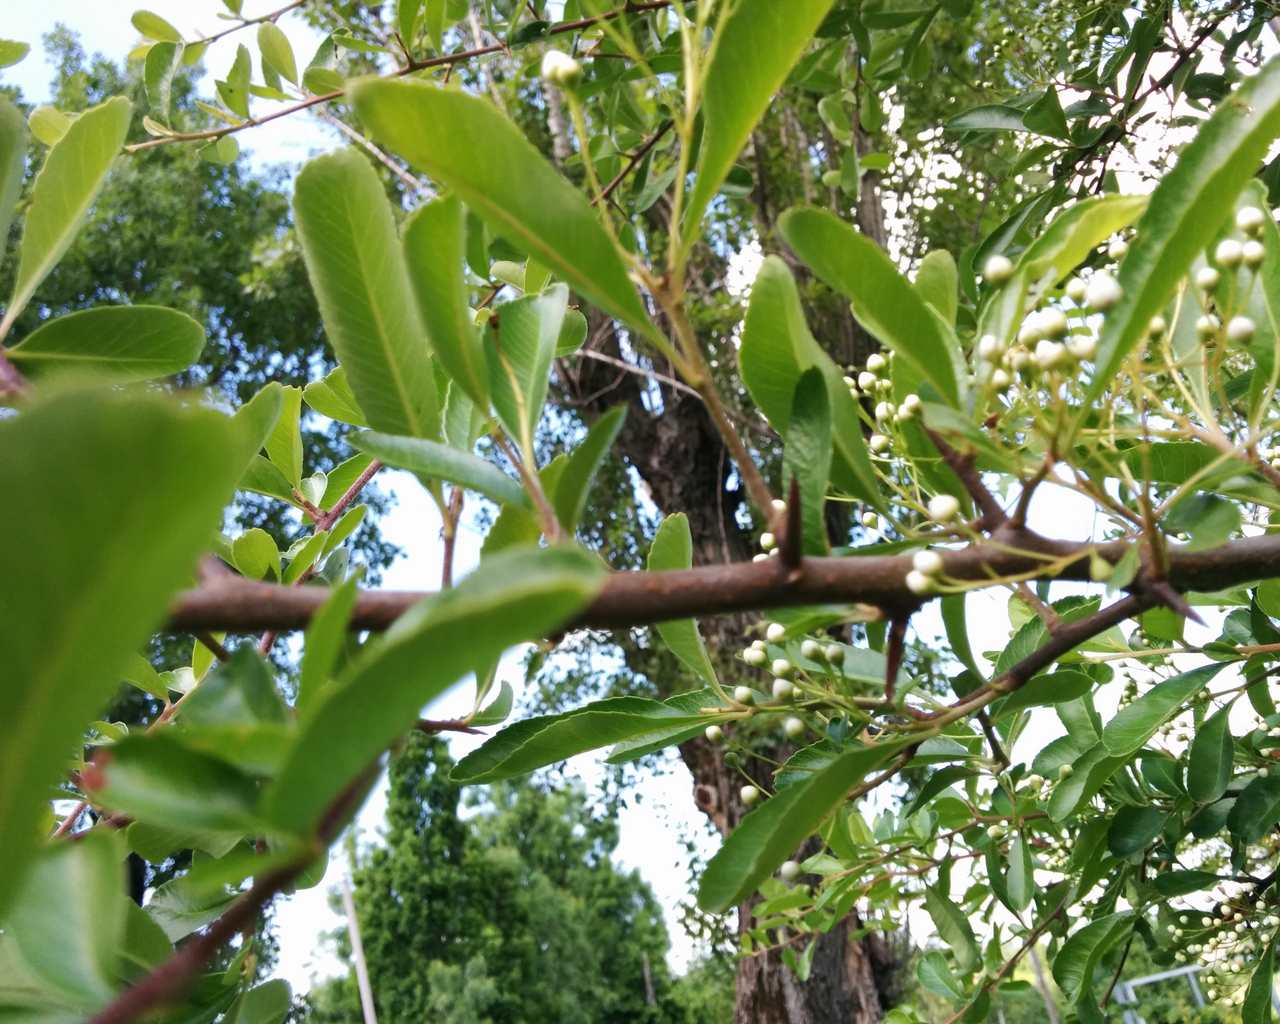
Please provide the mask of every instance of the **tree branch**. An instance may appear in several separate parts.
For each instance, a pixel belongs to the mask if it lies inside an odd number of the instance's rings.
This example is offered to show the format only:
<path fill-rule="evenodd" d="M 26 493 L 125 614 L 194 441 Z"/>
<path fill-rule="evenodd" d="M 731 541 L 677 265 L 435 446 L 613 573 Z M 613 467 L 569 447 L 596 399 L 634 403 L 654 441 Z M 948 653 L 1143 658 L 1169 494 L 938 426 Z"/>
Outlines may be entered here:
<path fill-rule="evenodd" d="M 994 530 L 1005 522 L 1007 517 L 1003 507 L 983 482 L 976 466 L 976 458 L 971 454 L 961 454 L 953 448 L 938 433 L 924 427 L 926 433 L 946 464 L 960 480 L 981 513 L 981 518 L 976 525 L 979 530 Z"/>

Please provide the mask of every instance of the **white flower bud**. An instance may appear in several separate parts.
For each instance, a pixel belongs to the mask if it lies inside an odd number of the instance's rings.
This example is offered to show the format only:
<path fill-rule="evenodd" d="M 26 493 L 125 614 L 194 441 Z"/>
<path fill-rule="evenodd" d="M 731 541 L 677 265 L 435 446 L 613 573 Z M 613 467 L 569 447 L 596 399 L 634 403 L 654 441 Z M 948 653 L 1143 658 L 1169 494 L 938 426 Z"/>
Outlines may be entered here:
<path fill-rule="evenodd" d="M 938 523 L 946 523 L 954 520 L 960 511 L 960 501 L 951 494 L 939 494 L 930 499 L 927 507 L 929 518 Z"/>
<path fill-rule="evenodd" d="M 772 549 L 776 546 L 776 536 L 771 532 L 766 531 L 760 534 L 759 542 L 761 549 L 766 552 Z"/>
<path fill-rule="evenodd" d="M 1002 392 L 1010 386 L 1011 382 L 1010 376 L 1004 369 L 996 369 L 992 374 L 990 380 L 993 387 L 998 391 Z"/>
<path fill-rule="evenodd" d="M 891 442 L 890 438 L 882 434 L 875 433 L 871 435 L 868 441 L 868 446 L 871 451 L 876 454 L 880 454 L 888 450 L 891 446 Z"/>
<path fill-rule="evenodd" d="M 875 408 L 875 417 L 877 421 L 882 422 L 892 419 L 895 411 L 894 406 L 888 402 L 879 402 Z"/>
<path fill-rule="evenodd" d="M 1059 367 L 1068 361 L 1069 354 L 1065 346 L 1058 342 L 1045 339 L 1038 342 L 1035 349 L 1034 358 L 1037 366 L 1042 370 L 1047 371 Z"/>
<path fill-rule="evenodd" d="M 553 49 L 545 52 L 541 65 L 541 74 L 544 79 L 554 84 L 562 86 L 573 82 L 582 74 L 582 68 L 578 61 L 561 51 Z"/>
<path fill-rule="evenodd" d="M 771 666 L 771 670 L 774 676 L 786 678 L 791 675 L 793 671 L 793 667 L 789 660 L 783 658 L 773 659 Z"/>
<path fill-rule="evenodd" d="M 879 519 L 877 514 L 873 512 L 864 512 L 861 516 L 861 523 L 864 528 L 871 529 L 876 529 L 879 524 Z"/>
<path fill-rule="evenodd" d="M 1226 332 L 1228 339 L 1234 343 L 1245 344 L 1252 340 L 1256 331 L 1256 325 L 1250 317 L 1242 315 L 1236 315 L 1228 322 Z"/>
<path fill-rule="evenodd" d="M 1208 339 L 1214 337 L 1217 333 L 1220 327 L 1220 323 L 1214 315 L 1210 314 L 1201 315 L 1197 320 L 1196 325 L 1197 334 L 1203 339 Z"/>
<path fill-rule="evenodd" d="M 867 370 L 877 375 L 887 367 L 887 360 L 881 353 L 874 353 L 867 357 L 866 365 Z"/>
<path fill-rule="evenodd" d="M 1004 283 L 1012 276 L 1014 269 L 1013 263 L 1006 256 L 997 254 L 990 257 L 985 264 L 982 271 L 982 277 L 986 283 L 997 286 Z"/>
<path fill-rule="evenodd" d="M 1235 219 L 1236 225 L 1242 232 L 1252 235 L 1258 233 L 1265 224 L 1266 214 L 1255 206 L 1247 206 L 1238 210 Z"/>
<path fill-rule="evenodd" d="M 1214 250 L 1214 261 L 1222 267 L 1233 268 L 1239 265 L 1243 258 L 1243 250 L 1240 242 L 1229 238 L 1220 242 Z"/>
<path fill-rule="evenodd" d="M 1073 766 L 1070 764 L 1062 764 L 1057 772 L 1060 779 L 1065 779 L 1071 776 L 1073 772 Z"/>
<path fill-rule="evenodd" d="M 986 834 L 993 839 L 999 839 L 1003 837 L 1005 833 L 1004 827 L 998 824 L 991 824 L 986 830 Z"/>
<path fill-rule="evenodd" d="M 754 666 L 763 666 L 767 660 L 767 655 L 764 651 L 753 648 L 749 648 L 744 651 L 742 656 L 744 661 L 748 664 Z"/>
<path fill-rule="evenodd" d="M 821 646 L 818 642 L 811 639 L 805 639 L 801 644 L 800 650 L 803 657 L 812 660 L 818 660 L 821 655 Z"/>
<path fill-rule="evenodd" d="M 857 382 L 859 387 L 863 390 L 868 392 L 874 389 L 878 379 L 875 374 L 868 371 L 863 371 L 859 374 Z"/>
<path fill-rule="evenodd" d="M 785 500 L 778 498 L 773 498 L 770 503 L 772 510 L 776 513 L 781 514 L 787 512 L 787 504 Z"/>
<path fill-rule="evenodd" d="M 906 574 L 905 585 L 910 592 L 918 596 L 928 596 L 934 592 L 936 585 L 933 578 L 913 569 Z"/>
<path fill-rule="evenodd" d="M 781 701 L 789 701 L 794 697 L 795 691 L 794 684 L 788 680 L 779 678 L 773 681 L 772 688 L 772 693 L 775 699 Z"/>
<path fill-rule="evenodd" d="M 718 743 L 722 741 L 723 737 L 723 731 L 719 725 L 711 725 L 705 728 L 704 735 L 708 741 L 714 743 Z"/>
<path fill-rule="evenodd" d="M 754 693 L 750 687 L 744 686 L 737 686 L 732 693 L 735 701 L 740 704 L 752 704 L 754 697 Z"/>
<path fill-rule="evenodd" d="M 1044 336 L 1051 338 L 1060 338 L 1066 334 L 1069 326 L 1066 316 L 1061 310 L 1055 308 L 1043 310 L 1040 315 L 1040 325 Z"/>
<path fill-rule="evenodd" d="M 1156 315 L 1151 318 L 1148 325 L 1148 332 L 1151 337 L 1156 338 L 1162 337 L 1166 333 L 1168 326 L 1166 319 L 1160 315 Z"/>
<path fill-rule="evenodd" d="M 767 625 L 765 634 L 767 642 L 776 643 L 781 641 L 786 635 L 786 627 L 780 623 L 772 622 Z"/>
<path fill-rule="evenodd" d="M 899 413 L 905 418 L 913 418 L 922 412 L 922 401 L 918 394 L 911 393 L 905 396 L 899 407 Z"/>
<path fill-rule="evenodd" d="M 996 336 L 988 334 L 983 336 L 979 341 L 977 349 L 980 358 L 988 362 L 995 362 L 1003 353 L 1003 347 L 1000 341 Z"/>
<path fill-rule="evenodd" d="M 1109 243 L 1107 253 L 1108 257 L 1113 260 L 1118 260 L 1124 257 L 1128 250 L 1128 243 L 1123 238 L 1115 237 Z"/>
<path fill-rule="evenodd" d="M 1078 277 L 1073 277 L 1067 283 L 1065 287 L 1065 294 L 1074 304 L 1081 305 L 1085 301 L 1087 288 L 1086 282 L 1082 279 Z"/>
<path fill-rule="evenodd" d="M 788 738 L 795 739 L 804 734 L 806 730 L 806 725 L 802 719 L 793 716 L 786 718 L 783 724 L 783 729 L 784 733 Z"/>
<path fill-rule="evenodd" d="M 767 561 L 769 560 L 769 553 L 765 553 L 761 552 L 753 556 L 752 561 L 755 563 Z"/>
<path fill-rule="evenodd" d="M 1243 244 L 1242 251 L 1243 264 L 1251 269 L 1255 269 L 1261 266 L 1265 259 L 1266 249 L 1263 243 L 1251 238 Z"/>
<path fill-rule="evenodd" d="M 844 650 L 842 646 L 838 644 L 833 643 L 825 646 L 823 651 L 824 659 L 829 663 L 833 665 L 842 665 L 844 660 Z"/>
<path fill-rule="evenodd" d="M 937 576 L 943 571 L 944 563 L 942 556 L 936 551 L 929 549 L 915 552 L 913 559 L 913 568 L 925 576 Z"/>
<path fill-rule="evenodd" d="M 742 803 L 749 807 L 755 804 L 760 798 L 762 794 L 760 789 L 753 785 L 745 785 L 740 790 L 740 798 Z"/>
<path fill-rule="evenodd" d="M 1019 330 L 1017 337 L 1018 344 L 1031 346 L 1046 336 L 1041 318 L 1036 312 L 1027 316 Z"/>
<path fill-rule="evenodd" d="M 779 868 L 779 877 L 786 882 L 793 882 L 798 878 L 801 872 L 801 868 L 799 864 L 793 860 L 786 860 Z"/>
<path fill-rule="evenodd" d="M 1086 301 L 1089 307 L 1097 311 L 1105 311 L 1111 309 L 1120 302 L 1123 297 L 1123 290 L 1115 279 L 1109 274 L 1100 272 L 1094 275 L 1089 281 L 1086 291 Z"/>
<path fill-rule="evenodd" d="M 1080 335 L 1070 339 L 1066 344 L 1071 355 L 1080 360 L 1090 360 L 1095 356 L 1097 349 L 1097 339 L 1091 335 Z"/>
<path fill-rule="evenodd" d="M 1197 271 L 1195 278 L 1196 285 L 1202 290 L 1207 292 L 1216 289 L 1220 281 L 1220 274 L 1218 270 L 1212 267 L 1206 266 Z"/>

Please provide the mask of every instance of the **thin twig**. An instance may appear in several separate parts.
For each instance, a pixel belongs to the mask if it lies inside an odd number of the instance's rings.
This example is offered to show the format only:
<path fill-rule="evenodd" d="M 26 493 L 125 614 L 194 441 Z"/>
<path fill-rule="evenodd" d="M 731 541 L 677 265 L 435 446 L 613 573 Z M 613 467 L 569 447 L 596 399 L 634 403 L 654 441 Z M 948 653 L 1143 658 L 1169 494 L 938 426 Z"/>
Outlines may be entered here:
<path fill-rule="evenodd" d="M 213 34 L 201 37 L 186 45 L 209 45 L 223 38 L 253 25 L 268 22 L 274 22 L 287 13 L 306 4 L 309 0 L 293 0 L 288 4 L 267 14 L 247 19 L 240 19 L 236 25 Z"/>
<path fill-rule="evenodd" d="M 980 709 L 977 713 L 977 717 L 984 734 L 991 748 L 994 759 L 1006 768 L 1010 766 L 1010 761 L 1001 744 L 991 721 L 985 709 Z"/>
<path fill-rule="evenodd" d="M 592 202 L 592 206 L 608 200 L 611 195 L 650 151 L 674 126 L 674 121 L 668 120 L 656 131 L 649 136 L 632 154 L 621 170 L 604 186 L 600 194 Z"/>
<path fill-rule="evenodd" d="M 220 661 L 225 662 L 231 659 L 231 654 L 221 642 L 210 632 L 206 630 L 199 630 L 194 633 L 195 638 Z"/>
<path fill-rule="evenodd" d="M 980 530 L 994 530 L 1005 522 L 1008 518 L 1001 504 L 984 484 L 976 467 L 975 457 L 971 454 L 962 455 L 953 448 L 937 433 L 925 427 L 926 433 L 946 464 L 960 480 L 982 515 L 976 526 Z"/>

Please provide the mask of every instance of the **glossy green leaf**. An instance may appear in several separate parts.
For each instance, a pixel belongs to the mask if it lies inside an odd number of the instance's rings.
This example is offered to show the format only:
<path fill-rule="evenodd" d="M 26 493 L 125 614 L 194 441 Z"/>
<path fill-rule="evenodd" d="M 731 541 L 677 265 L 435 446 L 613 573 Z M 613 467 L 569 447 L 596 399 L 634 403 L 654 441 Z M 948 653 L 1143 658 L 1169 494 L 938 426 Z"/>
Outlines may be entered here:
<path fill-rule="evenodd" d="M 480 727 L 500 724 L 509 717 L 514 704 L 514 691 L 508 682 L 504 681 L 500 687 L 498 696 L 486 706 L 475 714 L 469 724 Z"/>
<path fill-rule="evenodd" d="M 897 742 L 849 749 L 804 781 L 786 787 L 745 816 L 708 864 L 699 883 L 698 902 L 705 911 L 721 913 L 744 901 L 786 860 L 795 855 L 803 843 L 866 775 L 886 762 L 904 744 Z"/>
<path fill-rule="evenodd" d="M 464 273 L 467 237 L 466 210 L 455 196 L 434 199 L 416 211 L 404 225 L 403 240 L 406 262 L 420 313 L 430 339 L 431 346 L 446 373 L 479 405 L 488 408 L 489 381 L 480 328 L 476 326 L 467 302 L 468 296 Z"/>
<path fill-rule="evenodd" d="M 1268 832 L 1280 819 L 1280 777 L 1270 776 L 1254 778 L 1240 793 L 1227 817 L 1227 825 L 1232 834 L 1247 842 L 1255 842 Z"/>
<path fill-rule="evenodd" d="M 1143 746 L 1162 724 L 1179 712 L 1188 699 L 1194 696 L 1225 667 L 1225 663 L 1205 665 L 1160 682 L 1121 710 L 1107 724 L 1102 733 L 1102 743 L 1110 754 L 1118 756 L 1130 754 Z"/>
<path fill-rule="evenodd" d="M 1201 890 L 1213 888 L 1220 880 L 1218 876 L 1212 872 L 1194 870 L 1163 871 L 1151 879 L 1152 888 L 1162 896 L 1173 897 L 1184 895 Z"/>
<path fill-rule="evenodd" d="M 716 31 L 706 63 L 701 114 L 705 122 L 699 151 L 694 188 L 688 197 L 682 233 L 687 242 L 697 237 L 705 210 L 722 185 L 753 130 L 773 100 L 832 5 L 832 0 L 789 0 L 785 5 L 769 0 L 743 0 L 728 9 Z"/>
<path fill-rule="evenodd" d="M 486 333 L 484 343 L 489 375 L 489 388 L 495 413 L 508 435 L 516 441 L 527 460 L 534 461 L 534 436 L 547 394 L 551 364 L 567 305 L 568 291 L 564 285 L 558 285 L 545 293 L 525 297 L 503 305 L 498 311 L 497 330 Z"/>
<path fill-rule="evenodd" d="M 832 422 L 826 385 L 819 370 L 811 368 L 802 374 L 797 383 L 786 435 L 784 461 L 789 477 L 798 481 L 803 550 L 806 555 L 826 555 L 829 550 L 825 513 L 825 499 L 832 455 Z"/>
<path fill-rule="evenodd" d="M 937 951 L 931 951 L 924 954 L 920 959 L 916 970 L 917 978 L 922 986 L 930 992 L 954 1003 L 958 1003 L 964 999 L 964 989 L 952 971 L 945 955 Z"/>
<path fill-rule="evenodd" d="M 291 1009 L 292 994 L 288 982 L 282 979 L 275 979 L 254 987 L 241 995 L 225 1016 L 225 1024 L 282 1024 Z"/>
<path fill-rule="evenodd" d="M 101 832 L 42 852 L 30 870 L 19 894 L 5 920 L 5 930 L 15 941 L 27 969 L 65 1005 L 82 1010 L 87 1015 L 109 1001 L 118 986 L 118 957 L 125 937 L 127 907 L 124 893 L 123 848 L 117 837 Z"/>
<path fill-rule="evenodd" d="M 1008 850 L 1008 870 L 1005 887 L 1010 907 L 1014 912 L 1019 913 L 1031 904 L 1035 889 L 1034 868 L 1030 845 L 1020 830 L 1011 837 Z"/>
<path fill-rule="evenodd" d="M 941 938 L 951 949 L 961 970 L 967 973 L 975 968 L 979 961 L 978 945 L 971 926 L 964 912 L 942 892 L 938 889 L 930 887 L 924 890 L 925 906 Z"/>
<path fill-rule="evenodd" d="M 1189 751 L 1186 777 L 1187 793 L 1198 803 L 1211 803 L 1223 795 L 1231 778 L 1233 765 L 1234 743 L 1230 730 L 1229 715 L 1232 705 L 1228 705 L 1211 716 L 1198 729 Z"/>
<path fill-rule="evenodd" d="M 353 445 L 388 464 L 430 478 L 438 478 L 477 492 L 500 504 L 513 504 L 526 507 L 531 504 L 520 483 L 486 460 L 448 445 L 423 439 L 393 436 L 370 431 L 352 433 L 348 438 Z"/>
<path fill-rule="evenodd" d="M 1094 680 L 1080 671 L 1065 669 L 1049 674 L 1039 674 L 1014 691 L 997 706 L 991 717 L 998 718 L 1029 707 L 1067 702 L 1089 693 L 1094 687 Z"/>
<path fill-rule="evenodd" d="M 1063 944 L 1053 962 L 1052 971 L 1054 978 L 1068 999 L 1073 1002 L 1091 989 L 1094 971 L 1100 958 L 1125 935 L 1132 929 L 1134 914 L 1127 911 L 1106 916 L 1094 921 L 1075 931 Z"/>
<path fill-rule="evenodd" d="M 1107 314 L 1100 337 L 1095 373 L 1082 399 L 1088 409 L 1109 384 L 1134 346 L 1145 336 L 1151 318 L 1162 310 L 1197 255 L 1211 243 L 1224 220 L 1230 215 L 1237 194 L 1262 162 L 1272 142 L 1280 133 L 1280 58 L 1272 58 L 1225 99 L 1181 151 L 1173 168 L 1161 177 L 1118 273 L 1118 281 L 1124 294 L 1119 304 Z"/>
<path fill-rule="evenodd" d="M 716 672 L 694 619 L 682 619 L 656 624 L 654 628 L 664 643 L 683 664 L 714 689 L 720 687 Z M 665 517 L 657 529 L 647 560 L 647 570 L 652 571 L 687 569 L 692 566 L 692 541 L 688 518 L 683 512 Z"/>
<path fill-rule="evenodd" d="M 361 410 L 348 382 L 345 369 L 338 367 L 321 380 L 309 383 L 303 388 L 303 399 L 314 411 L 337 421 L 360 427 L 368 427 L 369 423 Z"/>
<path fill-rule="evenodd" d="M 257 41 L 263 61 L 282 77 L 295 85 L 299 82 L 297 63 L 288 37 L 274 22 L 266 21 L 261 24 L 258 30 Z"/>
<path fill-rule="evenodd" d="M 357 113 L 373 137 L 452 190 L 496 231 L 534 257 L 598 307 L 644 333 L 653 334 L 653 329 L 620 255 L 584 196 L 559 174 L 512 123 L 487 100 L 419 81 L 365 80 L 354 85 L 349 93 Z"/>
<path fill-rule="evenodd" d="M 606 758 L 606 763 L 619 764 L 631 762 L 653 752 L 682 743 L 686 740 L 702 734 L 707 726 L 727 719 L 728 715 L 711 713 L 707 709 L 725 706 L 724 697 L 710 688 L 677 694 L 666 699 L 663 703 L 681 712 L 687 713 L 704 712 L 700 718 L 691 725 L 663 725 L 652 733 L 639 735 L 615 744 Z"/>
<path fill-rule="evenodd" d="M 604 414 L 592 425 L 583 441 L 571 452 L 556 487 L 552 504 L 561 527 L 572 537 L 580 522 L 595 475 L 614 443 L 626 417 L 626 405 L 618 405 Z"/>
<path fill-rule="evenodd" d="M 295 187 L 294 212 L 308 270 L 328 336 L 371 428 L 391 434 L 433 438 L 439 437 L 439 412 L 428 343 L 417 310 L 388 201 L 379 177 L 361 153 L 348 149 L 313 160 L 300 172 Z"/>
<path fill-rule="evenodd" d="M 1168 816 L 1166 812 L 1155 806 L 1126 806 L 1119 809 L 1112 820 L 1107 836 L 1108 848 L 1115 857 L 1124 858 L 1145 849 L 1160 833 Z"/>
<path fill-rule="evenodd" d="M 494 782 L 527 774 L 539 768 L 562 762 L 577 754 L 640 737 L 648 737 L 661 729 L 686 729 L 716 721 L 695 710 L 684 710 L 667 703 L 638 697 L 618 697 L 595 702 L 563 714 L 541 716 L 514 723 L 458 762 L 452 773 L 453 780 L 466 784 Z"/>
<path fill-rule="evenodd" d="M 186 583 L 245 465 L 249 448 L 239 425 L 215 412 L 175 406 L 145 395 L 69 393 L 35 406 L 0 424 L 0 493 L 23 496 L 0 507 L 0 580 L 0 649 L 5 650 L 6 685 L 0 688 L 0 715 L 7 727 L 0 753 L 0 912 L 20 882 L 24 866 L 35 848 L 46 788 L 58 781 L 85 725 L 105 706 L 131 661 L 163 616 L 171 595 Z"/>
<path fill-rule="evenodd" d="M 182 42 L 182 35 L 175 26 L 159 15 L 147 10 L 138 10 L 131 16 L 131 22 L 135 29 L 145 37 L 160 42 Z"/>
<path fill-rule="evenodd" d="M 1277 937 L 1273 935 L 1253 971 L 1241 1008 L 1241 1024 L 1270 1024 L 1273 1018 L 1274 992 L 1274 974 Z"/>
<path fill-rule="evenodd" d="M 4 337 L 37 288 L 67 250 L 88 213 L 124 141 L 130 123 L 131 103 L 123 97 L 115 97 L 81 113 L 49 152 L 33 184 L 19 251 L 19 265 L 12 296 L 0 326 L 0 337 Z"/>
<path fill-rule="evenodd" d="M 816 366 L 826 382 L 835 442 L 833 480 L 838 486 L 878 508 L 883 507 L 880 489 L 868 455 L 857 408 L 838 368 L 809 332 L 792 272 L 778 256 L 765 257 L 752 287 L 739 355 L 742 377 L 753 399 L 780 436 L 786 436 L 795 388 L 801 374 Z"/>
<path fill-rule="evenodd" d="M 119 383 L 163 377 L 183 371 L 197 360 L 205 344 L 205 331 L 197 321 L 175 310 L 154 306 L 101 306 L 64 315 L 46 322 L 5 353 L 32 380 L 57 373 L 90 375 Z"/>
<path fill-rule="evenodd" d="M 788 244 L 821 279 L 851 301 L 855 315 L 867 330 L 913 367 L 949 405 L 959 405 L 964 371 L 957 343 L 908 282 L 899 273 L 888 256 L 876 243 L 827 211 L 809 206 L 787 211 L 779 220 L 780 229 Z"/>
<path fill-rule="evenodd" d="M 343 461 L 326 475 L 324 491 L 317 503 L 323 509 L 330 510 L 350 489 L 369 467 L 374 460 L 372 456 L 362 453 Z"/>
<path fill-rule="evenodd" d="M 314 826 L 332 800 L 414 722 L 421 709 L 474 667 L 498 657 L 513 644 L 539 639 L 559 629 L 592 598 L 604 580 L 597 558 L 575 548 L 517 549 L 493 557 L 455 587 L 420 602 L 399 618 L 385 634 L 367 645 L 316 705 L 276 781 L 264 797 L 270 818 L 283 829 L 301 833 Z"/>

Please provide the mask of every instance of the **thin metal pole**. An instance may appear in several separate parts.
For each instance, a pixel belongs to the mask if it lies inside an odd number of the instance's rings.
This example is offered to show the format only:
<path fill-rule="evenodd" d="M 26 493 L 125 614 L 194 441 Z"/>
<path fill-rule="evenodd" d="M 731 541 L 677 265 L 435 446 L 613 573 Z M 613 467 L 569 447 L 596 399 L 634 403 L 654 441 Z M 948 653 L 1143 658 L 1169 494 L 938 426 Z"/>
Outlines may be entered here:
<path fill-rule="evenodd" d="M 347 924 L 360 997 L 364 1024 L 377 1024 L 376 1011 L 365 958 L 363 950 L 351 883 L 351 874 L 347 871 L 342 878 L 342 901 L 347 920 Z M 354 843 L 349 841 L 348 847 L 351 871 L 355 869 Z"/>

